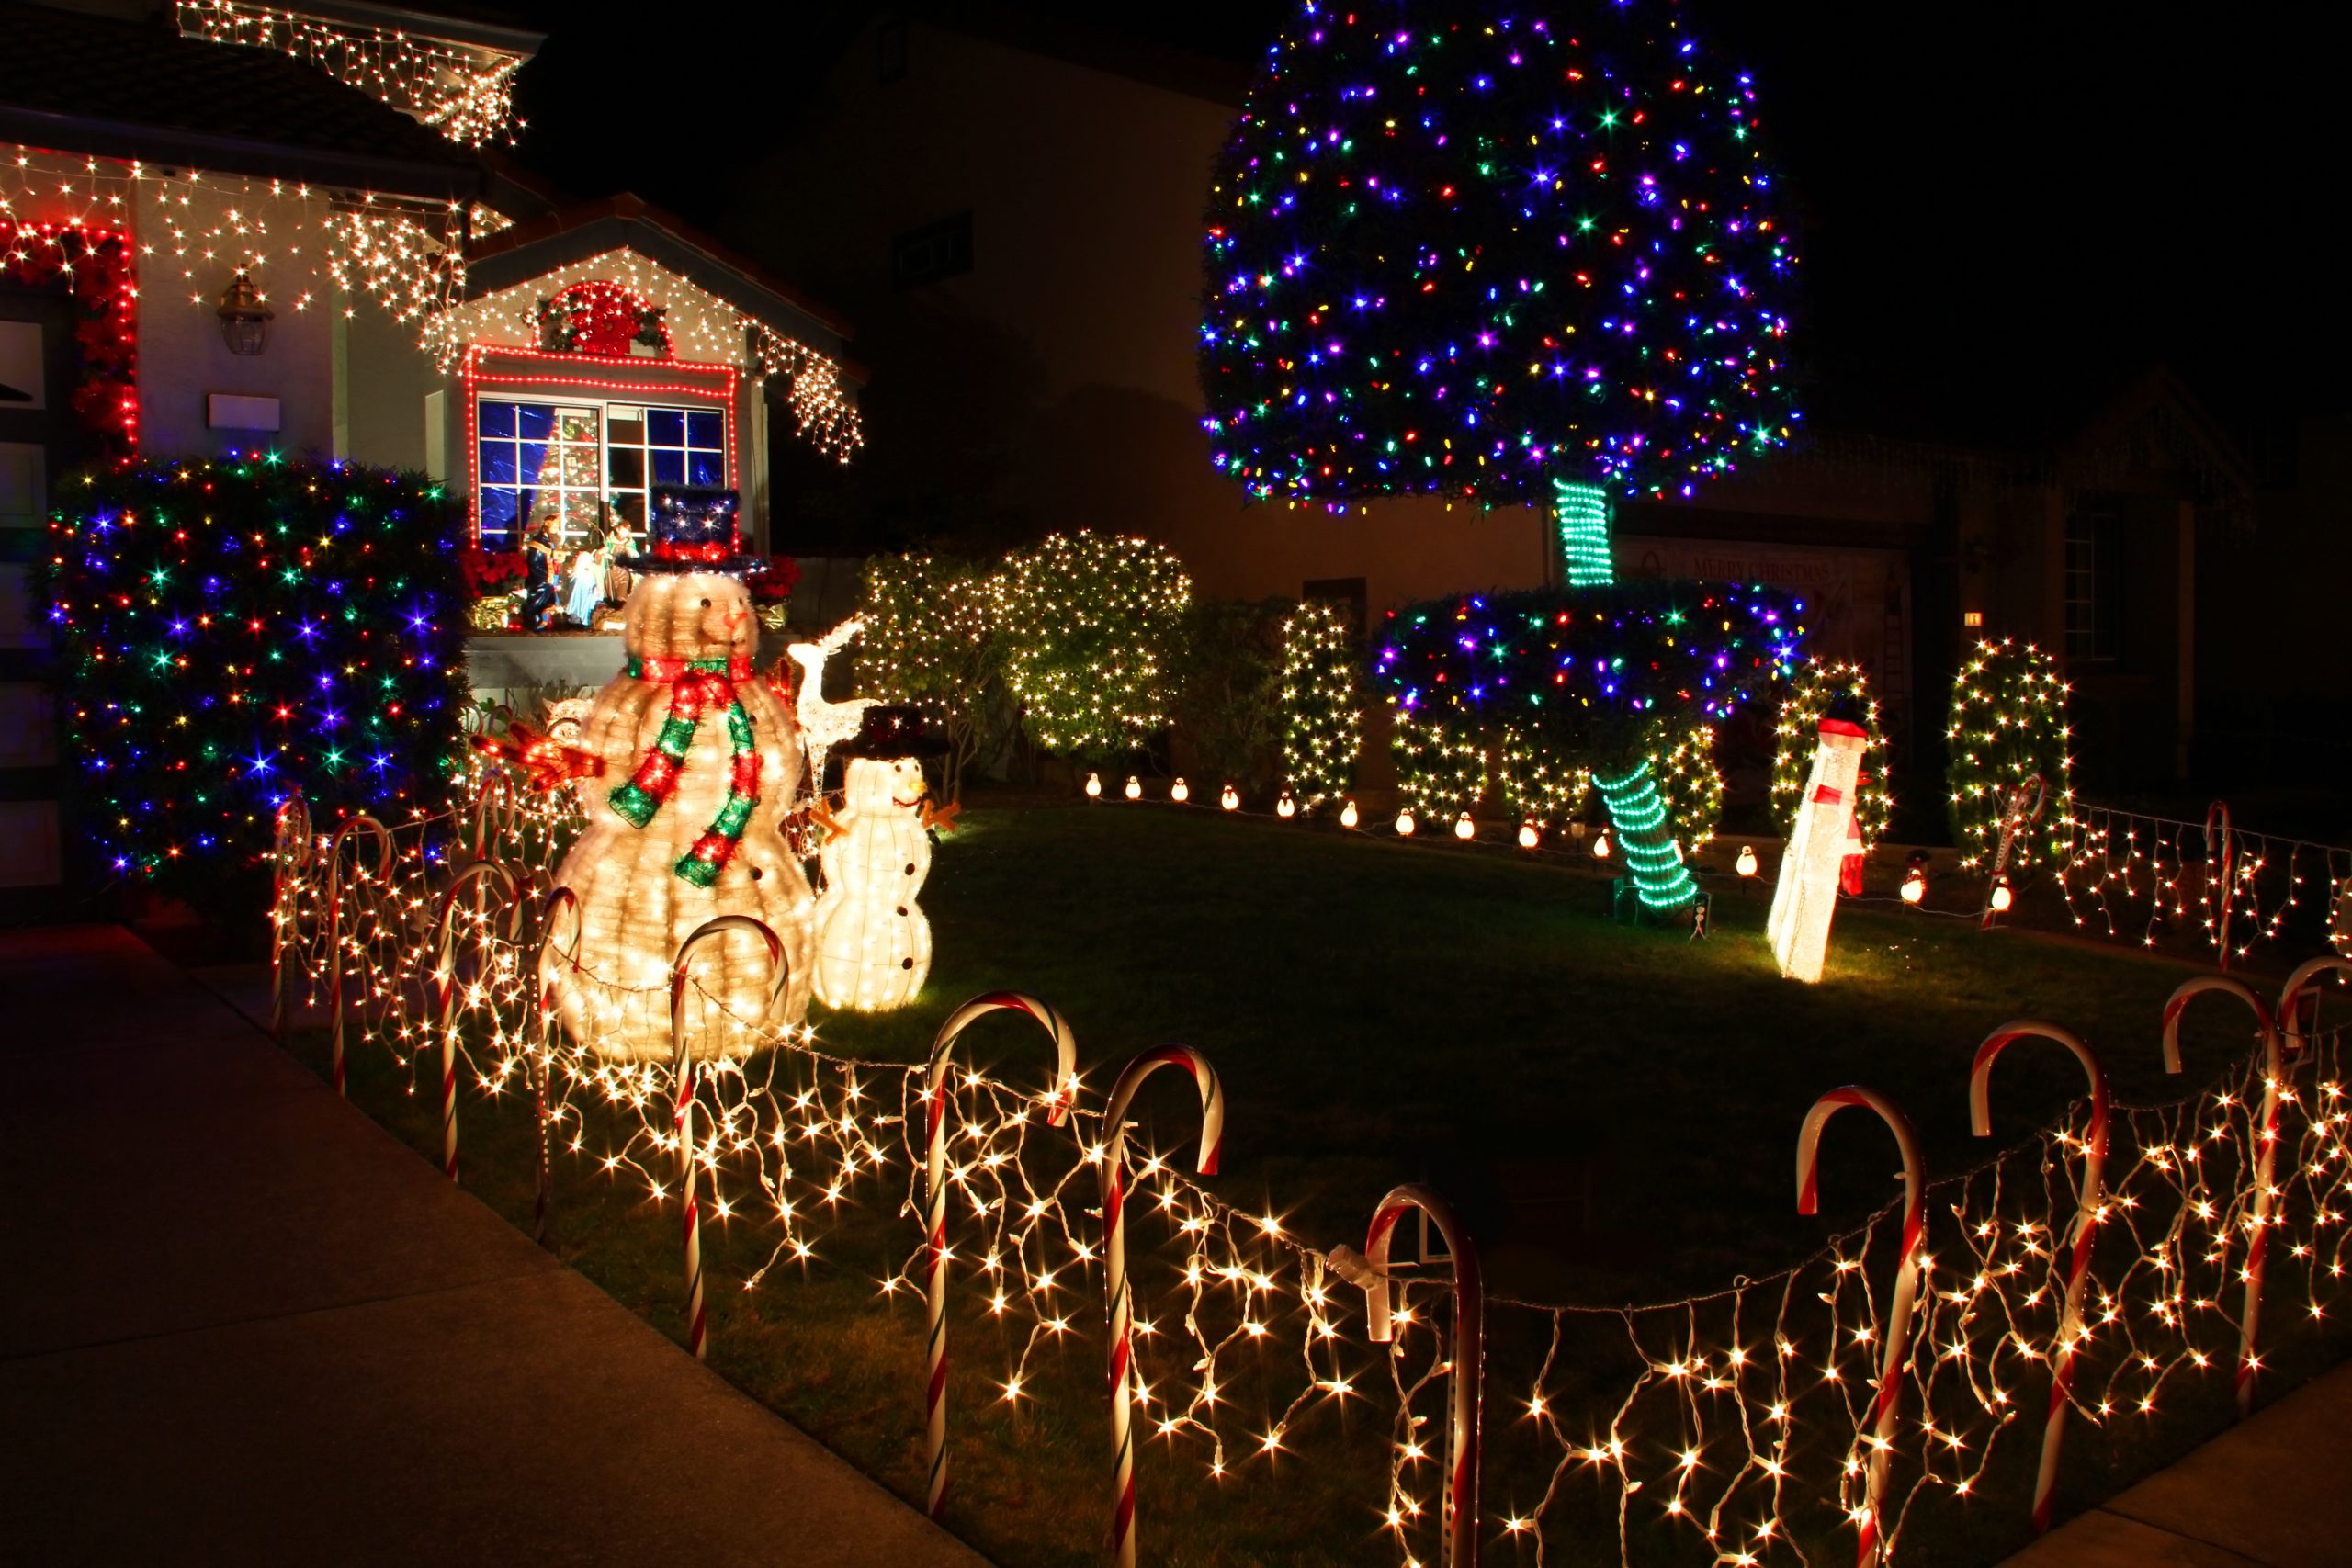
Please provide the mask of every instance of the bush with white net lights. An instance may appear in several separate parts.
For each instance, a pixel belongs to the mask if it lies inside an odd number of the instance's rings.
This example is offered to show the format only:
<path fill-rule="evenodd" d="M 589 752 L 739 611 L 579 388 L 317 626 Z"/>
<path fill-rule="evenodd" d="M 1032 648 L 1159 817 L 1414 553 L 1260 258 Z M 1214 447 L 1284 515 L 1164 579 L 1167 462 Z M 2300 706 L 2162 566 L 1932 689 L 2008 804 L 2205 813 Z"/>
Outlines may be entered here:
<path fill-rule="evenodd" d="M 1005 642 L 1005 676 L 1032 739 L 1041 749 L 1086 761 L 1104 761 L 1140 747 L 1168 721 L 1181 615 L 1192 598 L 1192 582 L 1174 554 L 1149 540 L 1082 531 L 1052 536 L 1010 556 L 989 584 L 990 615 Z"/>

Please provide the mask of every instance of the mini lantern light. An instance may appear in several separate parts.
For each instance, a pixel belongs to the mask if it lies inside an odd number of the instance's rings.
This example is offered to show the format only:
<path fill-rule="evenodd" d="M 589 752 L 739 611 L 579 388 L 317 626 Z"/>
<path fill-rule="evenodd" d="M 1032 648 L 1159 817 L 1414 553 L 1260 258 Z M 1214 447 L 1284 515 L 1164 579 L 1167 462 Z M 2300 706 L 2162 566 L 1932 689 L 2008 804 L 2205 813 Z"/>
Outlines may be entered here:
<path fill-rule="evenodd" d="M 1532 821 L 1522 823 L 1518 830 L 1517 840 L 1520 847 L 1526 850 L 1533 850 L 1539 846 L 1539 831 Z"/>
<path fill-rule="evenodd" d="M 1901 886 L 1900 896 L 1905 903 L 1917 906 L 1923 900 L 1927 884 L 1926 872 L 1926 855 L 1915 852 L 1909 860 L 1905 879 Z"/>
<path fill-rule="evenodd" d="M 1476 826 L 1470 815 L 1465 812 L 1459 816 L 1454 826 L 1454 833 L 1457 839 L 1467 841 L 1474 839 L 1476 835 Z"/>
<path fill-rule="evenodd" d="M 264 351 L 268 325 L 275 316 L 247 272 L 240 270 L 221 295 L 217 307 L 226 344 L 232 354 L 243 356 L 258 356 Z"/>
<path fill-rule="evenodd" d="M 1170 793 L 1170 800 L 1182 805 L 1189 800 L 1189 786 L 1182 777 L 1179 776 L 1172 783 Z"/>
<path fill-rule="evenodd" d="M 1103 790 L 1098 774 L 1090 773 L 1084 785 L 1084 792 L 1090 800 L 1100 798 Z"/>
<path fill-rule="evenodd" d="M 1758 858 L 1752 846 L 1744 845 L 1739 852 L 1736 861 L 1736 872 L 1742 878 L 1753 878 L 1758 874 L 1759 867 Z"/>
<path fill-rule="evenodd" d="M 1989 902 L 1991 909 L 1997 914 L 2010 910 L 2014 901 L 2014 896 L 2007 878 L 2005 876 L 1996 881 L 1991 890 Z"/>
<path fill-rule="evenodd" d="M 1125 797 L 1131 802 L 1140 800 L 1143 792 L 1139 780 L 1136 775 L 1130 775 L 1124 787 Z"/>
<path fill-rule="evenodd" d="M 1296 807 L 1295 800 L 1286 789 L 1281 795 L 1276 805 L 1276 814 L 1283 818 L 1291 818 L 1295 815 Z"/>
<path fill-rule="evenodd" d="M 1415 832 L 1416 823 L 1409 810 L 1400 810 L 1395 824 L 1395 829 L 1399 837 L 1409 837 Z"/>
<path fill-rule="evenodd" d="M 1596 835 L 1592 847 L 1592 853 L 1596 859 L 1605 859 L 1609 857 L 1611 850 L 1606 829 L 1604 829 Z"/>
<path fill-rule="evenodd" d="M 1351 798 L 1345 801 L 1339 820 L 1344 829 L 1354 829 L 1359 825 L 1360 816 L 1356 806 Z"/>
<path fill-rule="evenodd" d="M 1228 782 L 1221 791 L 1220 805 L 1224 810 L 1232 811 L 1239 808 L 1240 799 L 1237 788 Z"/>

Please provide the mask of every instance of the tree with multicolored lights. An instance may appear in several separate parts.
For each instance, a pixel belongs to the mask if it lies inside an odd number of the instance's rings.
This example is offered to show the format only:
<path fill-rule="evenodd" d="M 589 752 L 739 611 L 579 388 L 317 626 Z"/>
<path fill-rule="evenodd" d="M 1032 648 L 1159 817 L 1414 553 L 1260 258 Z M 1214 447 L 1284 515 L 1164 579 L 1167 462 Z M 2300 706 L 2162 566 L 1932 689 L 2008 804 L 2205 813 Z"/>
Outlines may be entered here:
<path fill-rule="evenodd" d="M 1199 363 L 1216 465 L 1256 496 L 1331 506 L 1414 492 L 1553 509 L 1567 581 L 1602 613 L 1581 620 L 1571 662 L 1623 659 L 1609 535 L 1612 499 L 1677 497 L 1790 440 L 1797 420 L 1786 344 L 1795 258 L 1776 176 L 1761 152 L 1752 80 L 1709 59 L 1673 0 L 1623 0 L 1605 6 L 1536 6 L 1508 16 L 1406 18 L 1395 6 L 1350 11 L 1307 3 L 1273 47 L 1216 167 L 1207 226 Z M 1597 778 L 1626 843 L 1652 861 L 1669 849 L 1645 751 L 1631 773 Z M 1654 905 L 1687 903 L 1696 889 L 1681 875 L 1643 890 Z"/>

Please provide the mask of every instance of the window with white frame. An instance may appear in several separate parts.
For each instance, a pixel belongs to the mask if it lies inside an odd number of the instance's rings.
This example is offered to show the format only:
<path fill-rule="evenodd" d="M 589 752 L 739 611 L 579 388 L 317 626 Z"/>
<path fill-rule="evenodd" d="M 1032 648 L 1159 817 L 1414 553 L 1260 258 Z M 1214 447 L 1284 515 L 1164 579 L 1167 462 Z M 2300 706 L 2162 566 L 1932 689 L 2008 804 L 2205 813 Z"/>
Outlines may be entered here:
<path fill-rule="evenodd" d="M 474 466 L 481 541 L 487 548 L 514 548 L 529 525 L 543 519 L 554 525 L 560 545 L 592 545 L 613 520 L 626 520 L 633 530 L 643 529 L 649 491 L 654 486 L 690 485 L 723 486 L 729 483 L 725 409 L 707 405 L 593 402 L 485 394 L 476 401 Z"/>

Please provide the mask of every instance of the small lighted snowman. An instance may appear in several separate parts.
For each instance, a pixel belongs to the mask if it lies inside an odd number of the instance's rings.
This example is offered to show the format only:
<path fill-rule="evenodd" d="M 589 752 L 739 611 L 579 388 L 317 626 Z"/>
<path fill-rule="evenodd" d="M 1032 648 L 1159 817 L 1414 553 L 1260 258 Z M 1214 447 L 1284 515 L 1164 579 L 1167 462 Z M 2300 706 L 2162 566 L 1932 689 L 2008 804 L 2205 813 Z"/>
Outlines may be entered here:
<path fill-rule="evenodd" d="M 842 807 L 819 816 L 828 834 L 819 854 L 825 886 L 816 904 L 816 995 L 827 1007 L 865 1011 L 889 1010 L 910 1003 L 924 983 L 932 955 L 931 928 L 916 900 L 932 863 L 931 828 L 951 825 L 956 807 L 933 810 L 921 759 L 945 750 L 944 743 L 923 734 L 920 711 L 910 707 L 876 705 L 865 711 L 859 734 L 833 752 L 845 760 Z"/>

